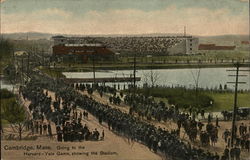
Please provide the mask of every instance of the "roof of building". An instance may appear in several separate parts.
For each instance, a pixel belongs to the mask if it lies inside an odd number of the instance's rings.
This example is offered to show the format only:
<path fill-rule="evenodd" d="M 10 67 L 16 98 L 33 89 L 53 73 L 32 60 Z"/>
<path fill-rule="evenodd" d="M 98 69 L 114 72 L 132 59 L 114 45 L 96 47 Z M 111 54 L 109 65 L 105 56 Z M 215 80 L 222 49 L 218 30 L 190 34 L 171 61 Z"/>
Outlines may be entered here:
<path fill-rule="evenodd" d="M 217 46 L 214 44 L 200 44 L 198 48 L 200 49 L 198 50 L 233 50 L 237 47 L 235 46 Z"/>
<path fill-rule="evenodd" d="M 71 46 L 59 45 L 55 45 L 57 46 L 53 46 L 53 54 L 61 55 L 65 54 L 69 54 L 86 55 L 90 55 L 94 54 L 101 55 L 114 55 L 114 52 L 107 48 L 102 46 Z"/>
<path fill-rule="evenodd" d="M 250 44 L 250 41 L 241 41 L 241 44 Z"/>
<path fill-rule="evenodd" d="M 66 38 L 66 37 L 59 35 L 55 36 L 50 37 L 53 39 L 56 38 Z"/>

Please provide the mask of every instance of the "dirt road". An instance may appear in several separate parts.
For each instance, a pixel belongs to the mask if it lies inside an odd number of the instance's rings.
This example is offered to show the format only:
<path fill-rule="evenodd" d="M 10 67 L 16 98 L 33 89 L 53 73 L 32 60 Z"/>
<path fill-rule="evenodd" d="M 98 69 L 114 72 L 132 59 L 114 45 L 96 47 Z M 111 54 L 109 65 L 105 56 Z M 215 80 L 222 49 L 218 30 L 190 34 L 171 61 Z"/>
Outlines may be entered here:
<path fill-rule="evenodd" d="M 102 132 L 104 129 L 105 136 L 103 141 L 94 141 L 72 142 L 57 142 L 56 139 L 51 140 L 46 136 L 38 136 L 38 139 L 34 141 L 9 141 L 3 140 L 2 143 L 2 149 L 1 149 L 4 160 L 34 160 L 32 159 L 41 160 L 70 160 L 68 159 L 77 160 L 83 159 L 86 160 L 162 160 L 163 158 L 149 150 L 147 147 L 139 143 L 135 142 L 128 141 L 128 139 L 117 135 L 113 132 L 109 131 L 106 124 L 100 125 L 97 120 L 93 115 L 89 114 L 88 119 L 84 119 L 82 122 L 84 126 L 85 123 L 93 131 L 96 127 L 99 132 Z M 49 97 L 50 95 L 54 101 L 55 97 L 53 92 L 49 92 Z M 24 104 L 27 108 L 27 106 L 30 102 L 24 100 Z M 55 133 L 55 125 L 52 125 L 52 132 Z M 44 146 L 44 149 L 39 149 L 39 145 Z M 11 131 L 10 127 L 4 129 Z M 14 149 L 18 145 L 20 149 Z M 27 152 L 27 148 L 31 148 L 31 150 Z M 78 108 L 78 111 L 83 111 L 82 109 Z"/>

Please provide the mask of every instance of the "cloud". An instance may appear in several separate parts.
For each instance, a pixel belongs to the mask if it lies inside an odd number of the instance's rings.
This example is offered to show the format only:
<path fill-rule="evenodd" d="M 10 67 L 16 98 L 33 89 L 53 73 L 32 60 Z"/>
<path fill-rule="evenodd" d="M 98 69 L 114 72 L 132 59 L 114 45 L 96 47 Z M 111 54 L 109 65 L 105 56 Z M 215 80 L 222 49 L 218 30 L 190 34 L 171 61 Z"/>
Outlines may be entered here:
<path fill-rule="evenodd" d="M 237 15 L 232 15 L 230 11 L 227 9 L 210 10 L 205 8 L 188 8 L 180 9 L 175 6 L 170 6 L 164 9 L 153 11 L 145 11 L 134 9 L 117 9 L 102 11 L 97 11 L 93 10 L 83 14 L 75 15 L 69 12 L 55 8 L 37 11 L 29 14 L 25 13 L 19 14 L 3 14 L 2 27 L 2 32 L 24 32 L 31 31 L 55 33 L 78 34 L 129 34 L 152 33 L 183 33 L 183 26 L 187 26 L 187 33 L 195 35 L 209 35 L 232 34 L 248 34 L 248 11 L 242 10 L 242 12 Z"/>

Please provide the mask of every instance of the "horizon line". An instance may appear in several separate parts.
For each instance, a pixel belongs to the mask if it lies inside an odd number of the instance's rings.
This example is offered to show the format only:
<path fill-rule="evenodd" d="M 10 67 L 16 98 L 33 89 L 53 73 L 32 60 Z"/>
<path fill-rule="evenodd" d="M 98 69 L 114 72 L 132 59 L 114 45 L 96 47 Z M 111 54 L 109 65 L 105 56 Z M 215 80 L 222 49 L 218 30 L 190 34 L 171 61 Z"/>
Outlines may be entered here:
<path fill-rule="evenodd" d="M 126 33 L 128 34 L 124 33 L 103 33 L 91 34 L 75 33 L 69 34 L 71 33 L 58 33 L 42 32 L 33 31 L 30 31 L 26 32 L 1 32 L 1 34 L 20 34 L 37 33 L 43 34 L 60 35 L 85 35 L 89 36 L 104 35 L 106 36 L 111 35 L 142 35 L 159 34 L 177 34 L 181 35 L 183 34 L 184 37 L 184 33 L 162 33 L 163 32 L 156 33 L 158 32 L 150 33 Z M 213 36 L 230 36 L 228 35 L 235 36 L 249 36 L 249 34 L 222 34 L 206 35 L 198 35 L 186 34 L 186 36 L 198 36 L 202 37 Z"/>

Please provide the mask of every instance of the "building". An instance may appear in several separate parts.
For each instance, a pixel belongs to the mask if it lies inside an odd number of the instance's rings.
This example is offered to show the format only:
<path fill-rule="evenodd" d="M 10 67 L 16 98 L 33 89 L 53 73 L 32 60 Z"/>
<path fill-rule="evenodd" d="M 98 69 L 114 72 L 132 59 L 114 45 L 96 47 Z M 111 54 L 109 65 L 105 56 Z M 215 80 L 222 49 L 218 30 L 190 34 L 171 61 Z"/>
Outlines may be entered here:
<path fill-rule="evenodd" d="M 175 37 L 181 40 L 179 42 L 174 44 L 173 46 L 168 49 L 169 54 L 172 55 L 184 54 L 188 55 L 195 54 L 198 52 L 199 40 L 198 38 L 190 36 L 185 36 L 181 37 Z"/>
<path fill-rule="evenodd" d="M 198 38 L 190 36 L 161 36 L 157 37 L 153 36 L 137 36 L 129 37 L 131 36 L 117 37 L 71 37 L 57 36 L 52 37 L 54 42 L 54 46 L 61 45 L 68 45 L 66 44 L 75 45 L 83 45 L 88 46 L 92 45 L 95 47 L 99 47 L 104 46 L 110 50 L 117 53 L 126 54 L 130 54 L 151 55 L 162 55 L 191 54 L 196 54 L 198 50 L 199 40 Z"/>
<path fill-rule="evenodd" d="M 66 44 L 64 45 L 56 45 L 52 47 L 54 56 L 55 55 L 78 55 L 89 56 L 93 55 L 98 56 L 104 56 L 102 57 L 109 56 L 113 56 L 114 54 L 115 53 L 103 46 L 95 45 L 73 44 Z"/>
<path fill-rule="evenodd" d="M 54 44 L 53 42 L 52 51 L 53 55 L 58 56 L 70 57 L 74 56 L 80 58 L 85 62 L 90 58 L 93 58 L 93 56 L 98 59 L 112 59 L 114 56 L 116 54 L 105 46 L 99 43 L 86 43 L 86 39 L 85 41 L 84 38 L 80 37 L 69 37 L 59 36 L 55 36 L 53 37 L 52 37 Z"/>
<path fill-rule="evenodd" d="M 214 44 L 200 44 L 199 46 L 199 50 L 235 50 L 236 46 L 218 46 Z"/>
<path fill-rule="evenodd" d="M 241 45 L 249 45 L 250 43 L 250 41 L 241 41 Z"/>

